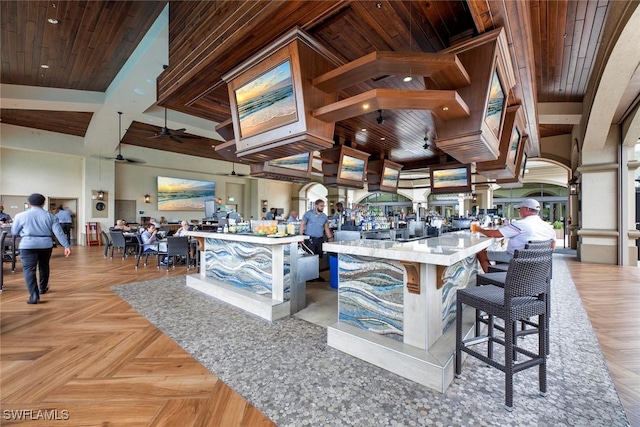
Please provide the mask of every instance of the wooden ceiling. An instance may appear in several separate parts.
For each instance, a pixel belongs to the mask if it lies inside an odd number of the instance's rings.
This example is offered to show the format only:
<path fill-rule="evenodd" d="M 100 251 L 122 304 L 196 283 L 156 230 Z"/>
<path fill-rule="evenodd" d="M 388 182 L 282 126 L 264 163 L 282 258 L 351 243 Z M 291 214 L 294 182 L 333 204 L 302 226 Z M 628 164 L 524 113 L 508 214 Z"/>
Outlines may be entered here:
<path fill-rule="evenodd" d="M 416 1 L 244 1 L 221 0 L 213 2 L 170 2 L 169 64 L 158 80 L 158 105 L 212 121 L 211 128 L 230 117 L 228 91 L 220 77 L 294 26 L 299 26 L 345 63 L 374 51 L 437 52 L 456 43 L 497 27 L 506 27 L 519 79 L 515 94 L 528 111 L 527 120 L 536 127 L 527 129 L 536 151 L 540 137 L 572 132 L 569 126 L 537 126 L 536 102 L 581 102 L 584 96 L 609 6 L 609 1 L 520 1 L 488 2 L 484 0 Z M 104 92 L 168 2 L 162 1 L 38 1 L 3 0 L 0 4 L 1 70 L 0 81 L 5 84 L 97 91 Z M 336 140 L 347 141 L 368 152 L 388 155 L 392 160 L 415 167 L 437 163 L 447 158 L 432 143 L 429 149 L 424 148 L 424 135 L 435 128 L 430 112 L 414 110 L 383 111 L 384 124 L 377 124 L 377 112 L 336 123 Z M 82 136 L 90 123 L 86 114 L 71 111 L 39 112 L 1 109 L 2 122 Z M 126 132 L 123 143 L 212 158 L 221 158 L 210 149 L 219 142 L 209 139 L 192 139 L 182 144 L 169 141 L 151 141 L 141 132 Z M 364 83 L 341 93 L 345 97 L 368 88 L 424 89 L 424 80 L 415 78 L 408 84 L 393 75 L 383 79 Z M 150 129 L 145 124 L 134 122 L 130 128 Z M 58 26 L 47 23 L 48 18 L 58 19 Z"/>

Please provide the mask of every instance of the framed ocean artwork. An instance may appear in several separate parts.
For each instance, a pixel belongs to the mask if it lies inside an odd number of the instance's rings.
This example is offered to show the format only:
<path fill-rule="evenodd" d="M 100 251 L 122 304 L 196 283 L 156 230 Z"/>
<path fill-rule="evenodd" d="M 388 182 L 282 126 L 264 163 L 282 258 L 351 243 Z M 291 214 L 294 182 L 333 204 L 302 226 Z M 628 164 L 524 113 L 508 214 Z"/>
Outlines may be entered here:
<path fill-rule="evenodd" d="M 159 211 L 204 211 L 206 202 L 215 200 L 215 182 L 186 179 L 157 176 L 157 199 Z"/>

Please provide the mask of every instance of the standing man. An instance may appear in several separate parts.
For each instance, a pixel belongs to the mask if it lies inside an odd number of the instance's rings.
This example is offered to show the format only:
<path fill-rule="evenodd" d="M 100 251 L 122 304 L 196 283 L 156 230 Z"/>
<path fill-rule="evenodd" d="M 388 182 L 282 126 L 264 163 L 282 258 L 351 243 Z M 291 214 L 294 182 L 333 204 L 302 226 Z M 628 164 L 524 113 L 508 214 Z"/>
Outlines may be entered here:
<path fill-rule="evenodd" d="M 315 200 L 315 207 L 304 214 L 300 226 L 300 234 L 310 236 L 309 248 L 321 258 L 323 256 L 322 249 L 325 233 L 329 241 L 333 240 L 333 235 L 329 227 L 328 218 L 324 212 L 325 202 L 321 199 Z"/>
<path fill-rule="evenodd" d="M 336 205 L 336 212 L 333 218 L 334 219 L 336 220 L 337 229 L 340 230 L 346 219 L 344 209 L 343 203 L 341 202 L 337 202 Z"/>
<path fill-rule="evenodd" d="M 64 249 L 65 258 L 69 256 L 71 252 L 68 241 L 56 216 L 43 209 L 45 202 L 45 196 L 35 193 L 28 197 L 29 210 L 17 214 L 12 225 L 12 235 L 19 235 L 21 239 L 19 247 L 25 280 L 30 297 L 27 301 L 28 304 L 38 304 L 40 295 L 47 293 L 49 289 L 48 285 L 50 269 L 49 265 L 53 244 L 52 234 L 54 234 Z M 39 269 L 40 282 L 39 287 L 36 275 L 36 269 Z"/>
<path fill-rule="evenodd" d="M 71 241 L 70 236 L 70 232 L 72 224 L 72 216 L 70 211 L 66 210 L 61 207 L 57 207 L 55 216 L 57 217 L 60 224 L 69 242 Z"/>
<path fill-rule="evenodd" d="M 275 220 L 276 208 L 272 208 L 267 212 L 266 216 L 266 220 Z"/>
<path fill-rule="evenodd" d="M 550 225 L 542 220 L 539 215 L 540 205 L 538 201 L 534 199 L 525 199 L 518 207 L 521 220 L 514 221 L 498 229 L 485 229 L 478 226 L 476 230 L 488 237 L 500 238 L 505 237 L 509 238 L 507 249 L 506 251 L 488 251 L 485 249 L 477 254 L 477 258 L 480 263 L 483 270 L 486 274 L 491 261 L 496 261 L 508 263 L 512 259 L 515 250 L 522 250 L 529 241 L 545 241 L 552 240 L 552 249 L 555 249 L 556 241 L 555 232 Z"/>

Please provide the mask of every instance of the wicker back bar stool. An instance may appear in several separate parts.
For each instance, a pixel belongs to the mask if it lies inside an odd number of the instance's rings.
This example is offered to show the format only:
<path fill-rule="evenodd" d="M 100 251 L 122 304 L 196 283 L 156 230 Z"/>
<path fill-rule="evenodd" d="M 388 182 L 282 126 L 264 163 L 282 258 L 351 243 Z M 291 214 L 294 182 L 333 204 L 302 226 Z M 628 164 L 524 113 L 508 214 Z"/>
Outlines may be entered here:
<path fill-rule="evenodd" d="M 461 289 L 457 290 L 456 345 L 455 376 L 460 379 L 462 366 L 462 351 L 505 373 L 505 406 L 510 412 L 513 408 L 513 377 L 515 373 L 535 366 L 539 366 L 539 389 L 541 395 L 546 396 L 546 329 L 548 278 L 551 261 L 549 257 L 540 256 L 533 258 L 514 258 L 511 262 L 503 288 L 491 285 Z M 514 326 L 516 322 L 538 316 L 538 353 L 533 352 L 518 346 L 515 341 Z M 462 309 L 464 304 L 476 311 L 476 322 L 478 322 L 482 311 L 488 315 L 487 335 L 477 335 L 466 340 L 462 335 L 463 314 Z M 504 348 L 504 365 L 494 358 L 493 343 L 501 344 Z M 504 323 L 504 339 L 495 335 L 494 318 L 502 319 Z M 486 356 L 470 347 L 487 342 L 487 351 Z M 514 353 L 526 356 L 527 360 L 518 363 L 514 361 Z"/>

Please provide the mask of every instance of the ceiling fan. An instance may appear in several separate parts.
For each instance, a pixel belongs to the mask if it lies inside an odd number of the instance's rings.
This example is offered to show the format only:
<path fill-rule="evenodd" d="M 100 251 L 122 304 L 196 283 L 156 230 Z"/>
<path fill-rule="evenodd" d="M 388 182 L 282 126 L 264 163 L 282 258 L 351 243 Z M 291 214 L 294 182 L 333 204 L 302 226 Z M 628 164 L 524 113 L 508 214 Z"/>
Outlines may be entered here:
<path fill-rule="evenodd" d="M 215 175 L 238 177 L 243 177 L 248 176 L 247 174 L 237 173 L 235 170 L 235 163 L 232 163 L 232 171 L 229 173 L 219 173 Z"/>
<path fill-rule="evenodd" d="M 182 138 L 190 138 L 201 139 L 202 137 L 195 135 L 191 135 L 185 134 L 187 128 L 182 128 L 174 130 L 168 128 L 167 123 L 167 109 L 165 106 L 164 111 L 164 126 L 162 126 L 159 132 L 155 131 L 136 131 L 138 132 L 151 133 L 152 135 L 148 136 L 149 139 L 162 138 L 168 138 L 174 141 L 179 143 L 183 143 Z"/>
<path fill-rule="evenodd" d="M 115 160 L 116 162 L 137 163 L 141 164 L 142 163 L 147 163 L 143 160 L 134 158 L 126 158 L 122 155 L 121 150 L 122 143 L 121 142 L 121 122 L 122 112 L 118 112 L 119 118 L 119 137 L 118 150 L 118 154 L 114 157 L 94 156 L 103 159 Z"/>

